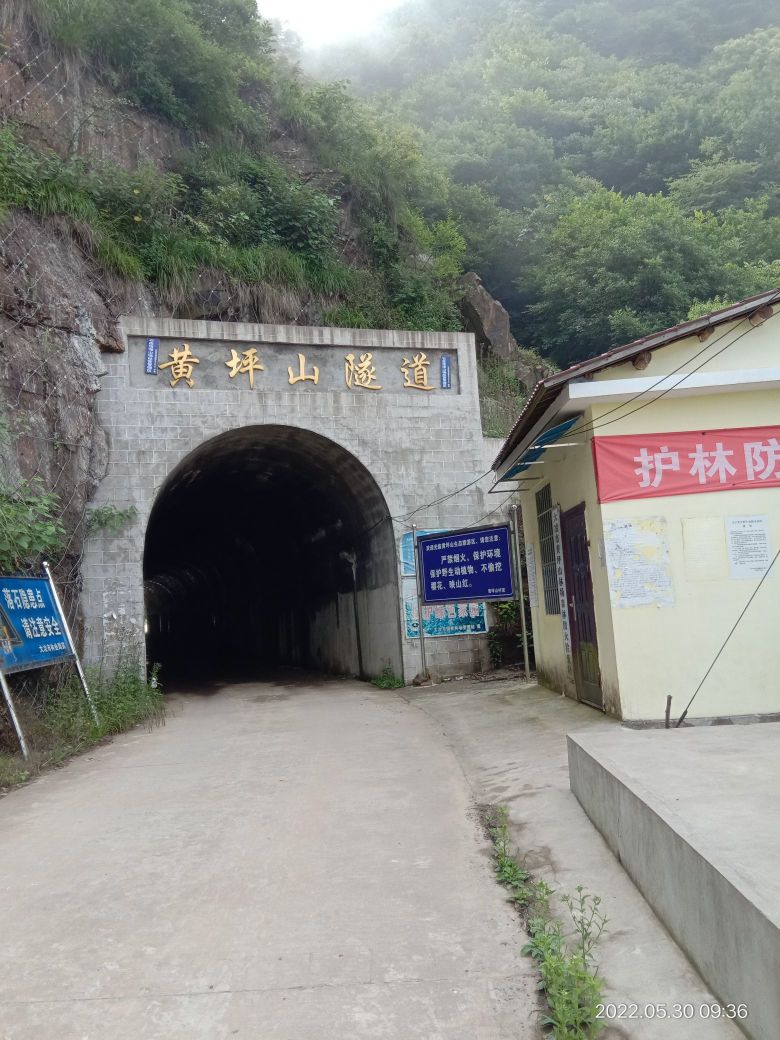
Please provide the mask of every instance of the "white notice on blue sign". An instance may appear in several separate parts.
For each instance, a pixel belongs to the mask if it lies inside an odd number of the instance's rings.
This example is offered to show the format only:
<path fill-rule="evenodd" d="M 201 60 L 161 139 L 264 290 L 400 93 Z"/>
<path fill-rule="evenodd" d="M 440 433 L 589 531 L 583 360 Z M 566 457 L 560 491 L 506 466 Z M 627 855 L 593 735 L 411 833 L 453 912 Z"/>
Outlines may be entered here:
<path fill-rule="evenodd" d="M 505 524 L 493 527 L 468 529 L 418 537 L 417 542 L 421 567 L 421 587 L 424 603 L 454 603 L 459 601 L 506 600 L 514 598 L 514 590 L 509 529 Z"/>
<path fill-rule="evenodd" d="M 451 355 L 443 354 L 440 359 L 440 368 L 441 378 L 440 383 L 442 389 L 451 389 L 452 385 L 451 366 Z"/>

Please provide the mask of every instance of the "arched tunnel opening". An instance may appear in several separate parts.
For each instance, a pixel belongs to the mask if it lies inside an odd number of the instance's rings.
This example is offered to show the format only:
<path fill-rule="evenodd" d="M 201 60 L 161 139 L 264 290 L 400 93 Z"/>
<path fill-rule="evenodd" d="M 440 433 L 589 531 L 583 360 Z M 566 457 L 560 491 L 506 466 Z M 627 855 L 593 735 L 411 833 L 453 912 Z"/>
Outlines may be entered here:
<path fill-rule="evenodd" d="M 149 518 L 144 551 L 144 578 L 148 663 L 159 666 L 163 683 L 187 681 L 208 682 L 257 678 L 279 666 L 292 665 L 367 678 L 389 666 L 397 675 L 402 672 L 397 563 L 393 531 L 384 497 L 370 473 L 357 458 L 328 438 L 295 427 L 264 425 L 237 429 L 207 441 L 182 460 L 161 489 Z"/>

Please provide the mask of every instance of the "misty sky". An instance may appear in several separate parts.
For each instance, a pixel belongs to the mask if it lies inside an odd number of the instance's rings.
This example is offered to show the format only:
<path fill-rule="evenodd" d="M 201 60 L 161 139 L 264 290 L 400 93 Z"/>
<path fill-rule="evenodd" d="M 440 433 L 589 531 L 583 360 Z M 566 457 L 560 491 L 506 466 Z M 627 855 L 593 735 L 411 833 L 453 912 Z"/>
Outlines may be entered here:
<path fill-rule="evenodd" d="M 401 0 L 259 0 L 258 6 L 263 17 L 279 19 L 300 36 L 307 47 L 312 48 L 365 33 L 375 26 L 383 14 L 393 8 L 400 6 Z"/>

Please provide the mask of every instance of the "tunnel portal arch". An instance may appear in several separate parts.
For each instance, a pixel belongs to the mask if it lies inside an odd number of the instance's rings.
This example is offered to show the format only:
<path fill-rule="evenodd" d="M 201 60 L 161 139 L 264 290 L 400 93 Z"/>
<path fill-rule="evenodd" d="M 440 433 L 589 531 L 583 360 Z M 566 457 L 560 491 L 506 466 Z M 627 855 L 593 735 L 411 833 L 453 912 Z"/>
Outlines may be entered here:
<path fill-rule="evenodd" d="M 97 486 L 91 507 L 118 511 L 125 519 L 120 527 L 89 530 L 82 559 L 81 630 L 85 661 L 95 665 L 143 655 L 145 626 L 152 658 L 204 670 L 203 651 L 221 637 L 237 668 L 263 645 L 265 656 L 307 662 L 317 668 L 374 676 L 387 667 L 410 682 L 422 668 L 410 531 L 403 522 L 376 523 L 388 512 L 397 518 L 412 517 L 422 530 L 465 528 L 491 509 L 477 475 L 488 470 L 499 446 L 482 437 L 474 339 L 471 334 L 214 322 L 147 316 L 125 316 L 121 323 L 123 351 L 100 355 L 100 389 L 95 398 L 97 427 L 90 469 Z M 486 612 L 462 605 L 436 609 L 435 637 L 426 642 L 426 668 L 434 675 L 458 675 L 479 670 L 488 659 Z M 173 375 L 172 361 L 189 352 L 191 376 Z M 258 590 L 243 615 L 235 609 L 246 589 Z M 269 554 L 266 542 L 293 558 L 282 585 L 282 552 Z M 261 369 L 236 368 L 234 358 L 256 357 Z M 305 570 L 308 581 L 293 610 L 290 599 Z M 377 376 L 367 384 L 354 376 L 360 366 Z M 206 626 L 208 600 L 220 606 Z M 174 618 L 173 603 L 188 608 Z M 233 617 L 230 633 L 218 628 Z M 269 618 L 271 602 L 283 608 Z"/>
<path fill-rule="evenodd" d="M 211 437 L 189 452 L 170 473 L 155 498 L 144 536 L 143 569 L 148 662 L 162 665 L 163 677 L 254 677 L 266 667 L 291 664 L 368 677 L 387 669 L 403 674 L 397 561 L 392 522 L 384 495 L 366 466 L 334 440 L 304 428 L 277 424 L 246 425 Z"/>

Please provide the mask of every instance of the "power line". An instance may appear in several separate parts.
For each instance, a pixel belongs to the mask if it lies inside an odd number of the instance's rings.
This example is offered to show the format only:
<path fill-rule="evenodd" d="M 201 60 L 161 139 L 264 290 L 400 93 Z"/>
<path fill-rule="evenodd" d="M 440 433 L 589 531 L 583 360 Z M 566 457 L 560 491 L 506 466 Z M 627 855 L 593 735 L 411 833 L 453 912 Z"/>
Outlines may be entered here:
<path fill-rule="evenodd" d="M 512 492 L 497 506 L 478 520 L 467 526 L 470 527 L 476 527 L 489 517 L 503 509 L 514 496 L 516 492 Z"/>
<path fill-rule="evenodd" d="M 464 491 L 472 487 L 493 472 L 491 468 L 473 480 L 469 483 L 454 491 L 417 508 L 411 512 L 405 515 L 404 520 L 407 521 L 420 512 L 439 504 L 452 498 Z"/>
<path fill-rule="evenodd" d="M 738 336 L 718 351 L 708 357 L 699 365 L 683 374 L 680 379 L 671 386 L 664 389 L 655 397 L 632 410 L 605 422 L 600 421 L 646 396 L 671 377 L 709 351 L 739 326 L 741 322 L 734 328 L 728 329 L 712 342 L 707 342 L 704 347 L 690 358 L 688 358 L 670 372 L 663 375 L 650 386 L 639 392 L 632 398 L 614 407 L 598 419 L 580 426 L 573 426 L 566 435 L 593 432 L 626 418 L 660 400 L 681 385 L 690 377 L 734 345 L 757 326 L 751 325 Z M 780 300 L 780 291 L 767 303 L 768 307 Z"/>
<path fill-rule="evenodd" d="M 686 372 L 676 383 L 665 389 L 651 400 L 645 402 L 623 416 L 619 416 L 604 423 L 593 426 L 594 431 L 604 427 L 636 413 L 656 403 L 679 387 L 689 378 L 727 350 L 732 347 L 757 327 L 751 325 L 733 340 L 711 355 L 690 371 Z"/>
<path fill-rule="evenodd" d="M 780 556 L 780 550 L 778 550 L 746 604 L 729 633 L 716 654 L 676 724 L 674 728 L 679 728 L 685 719 L 691 706 L 725 649 L 771 571 Z"/>
<path fill-rule="evenodd" d="M 616 405 L 602 415 L 599 419 L 579 426 L 575 425 L 567 431 L 567 436 L 583 433 L 591 433 L 628 417 L 656 402 L 675 390 L 691 376 L 739 341 L 745 335 L 756 327 L 752 325 L 720 350 L 708 357 L 692 370 L 686 371 L 678 381 L 663 390 L 649 401 L 606 422 L 601 421 L 650 394 L 663 383 L 706 353 L 736 329 L 728 328 L 714 340 L 708 341 L 697 353 L 681 362 L 677 367 L 659 377 L 654 383 L 640 391 L 626 401 Z M 770 306 L 780 301 L 780 291 L 764 305 Z"/>

